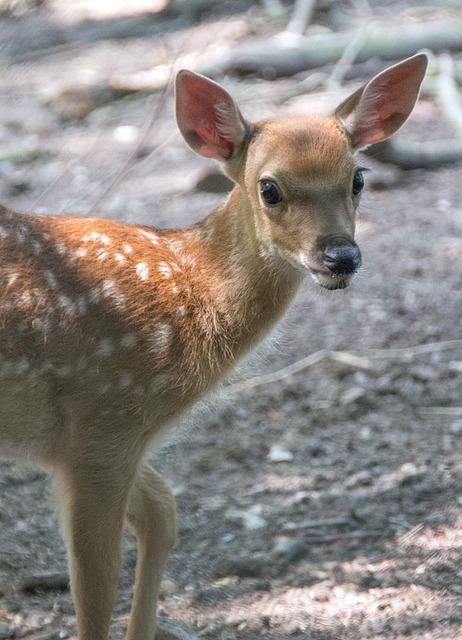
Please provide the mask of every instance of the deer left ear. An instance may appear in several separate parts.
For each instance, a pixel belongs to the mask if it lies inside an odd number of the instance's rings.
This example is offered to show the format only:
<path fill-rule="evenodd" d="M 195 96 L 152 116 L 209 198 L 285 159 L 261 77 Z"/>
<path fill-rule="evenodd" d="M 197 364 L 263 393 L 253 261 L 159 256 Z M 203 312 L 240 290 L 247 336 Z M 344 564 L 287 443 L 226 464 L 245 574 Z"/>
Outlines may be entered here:
<path fill-rule="evenodd" d="M 236 104 L 230 95 L 218 84 L 203 76 L 187 70 L 182 70 L 177 74 L 175 87 L 177 124 L 185 140 L 192 149 L 200 155 L 222 161 L 230 160 L 239 150 L 246 136 L 247 126 Z"/>
<path fill-rule="evenodd" d="M 343 121 L 350 135 L 352 146 L 357 149 L 381 142 L 395 133 L 406 121 L 413 109 L 418 97 L 421 84 L 426 71 L 428 60 L 426 54 L 418 54 L 383 71 L 354 93 L 336 108 L 334 115 Z"/>

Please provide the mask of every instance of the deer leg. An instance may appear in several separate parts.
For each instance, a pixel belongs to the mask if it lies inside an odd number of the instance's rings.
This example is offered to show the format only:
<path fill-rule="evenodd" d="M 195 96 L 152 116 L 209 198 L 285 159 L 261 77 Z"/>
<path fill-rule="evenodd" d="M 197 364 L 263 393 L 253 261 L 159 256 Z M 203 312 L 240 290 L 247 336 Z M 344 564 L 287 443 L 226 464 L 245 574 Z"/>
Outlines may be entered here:
<path fill-rule="evenodd" d="M 76 611 L 79 636 L 79 640 L 108 640 L 111 615 L 115 603 L 121 559 L 121 537 L 126 506 L 131 482 L 131 478 L 124 478 L 120 467 L 115 469 L 113 464 L 105 469 L 93 454 L 93 465 L 91 458 L 75 457 L 75 464 L 60 472 L 60 507 L 61 525 L 68 549 L 72 593 Z"/>
<path fill-rule="evenodd" d="M 156 616 L 157 602 L 161 579 L 168 555 L 176 537 L 176 517 L 175 500 L 169 487 L 159 474 L 145 462 L 140 468 L 131 489 L 126 516 L 136 536 L 138 544 L 138 555 L 134 593 L 130 623 L 128 629 L 127 640 L 154 640 L 156 633 Z"/>

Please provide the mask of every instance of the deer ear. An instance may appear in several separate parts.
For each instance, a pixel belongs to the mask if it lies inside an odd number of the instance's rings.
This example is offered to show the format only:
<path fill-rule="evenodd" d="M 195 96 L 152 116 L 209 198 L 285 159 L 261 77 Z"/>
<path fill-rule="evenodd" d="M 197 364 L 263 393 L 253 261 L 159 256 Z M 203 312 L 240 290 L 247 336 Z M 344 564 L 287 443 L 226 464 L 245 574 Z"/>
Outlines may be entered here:
<path fill-rule="evenodd" d="M 229 94 L 219 85 L 205 77 L 183 69 L 177 74 L 175 87 L 176 103 L 176 117 L 178 126 L 186 142 L 194 151 L 200 155 L 222 161 L 230 160 L 239 150 L 246 136 L 247 126 L 236 104 Z"/>
<path fill-rule="evenodd" d="M 381 142 L 391 136 L 402 126 L 409 116 L 417 100 L 421 83 L 424 77 L 428 60 L 426 54 L 418 54 L 383 71 L 354 93 L 336 108 L 334 115 L 344 122 L 349 133 L 353 147 L 358 149 L 373 144 Z"/>

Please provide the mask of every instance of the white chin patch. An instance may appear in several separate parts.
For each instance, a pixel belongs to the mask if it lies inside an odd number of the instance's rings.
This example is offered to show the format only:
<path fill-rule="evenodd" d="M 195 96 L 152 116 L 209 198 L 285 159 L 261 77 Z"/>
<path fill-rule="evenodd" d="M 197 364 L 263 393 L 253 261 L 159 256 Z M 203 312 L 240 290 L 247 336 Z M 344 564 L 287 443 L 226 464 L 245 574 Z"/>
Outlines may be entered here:
<path fill-rule="evenodd" d="M 332 290 L 345 289 L 349 284 L 352 278 L 352 275 L 332 276 L 317 272 L 314 272 L 310 270 L 310 274 L 314 281 L 320 286 L 325 289 Z"/>

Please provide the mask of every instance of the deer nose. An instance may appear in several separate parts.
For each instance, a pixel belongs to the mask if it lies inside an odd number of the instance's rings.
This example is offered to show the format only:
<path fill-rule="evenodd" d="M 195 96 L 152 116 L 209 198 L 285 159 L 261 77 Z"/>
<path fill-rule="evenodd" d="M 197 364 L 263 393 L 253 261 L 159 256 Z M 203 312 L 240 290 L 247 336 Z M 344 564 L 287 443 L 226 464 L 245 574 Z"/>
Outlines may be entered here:
<path fill-rule="evenodd" d="M 361 265 L 361 253 L 359 247 L 351 240 L 342 239 L 328 244 L 323 251 L 322 258 L 325 267 L 327 267 L 332 274 L 336 276 L 349 275 L 355 273 Z"/>

